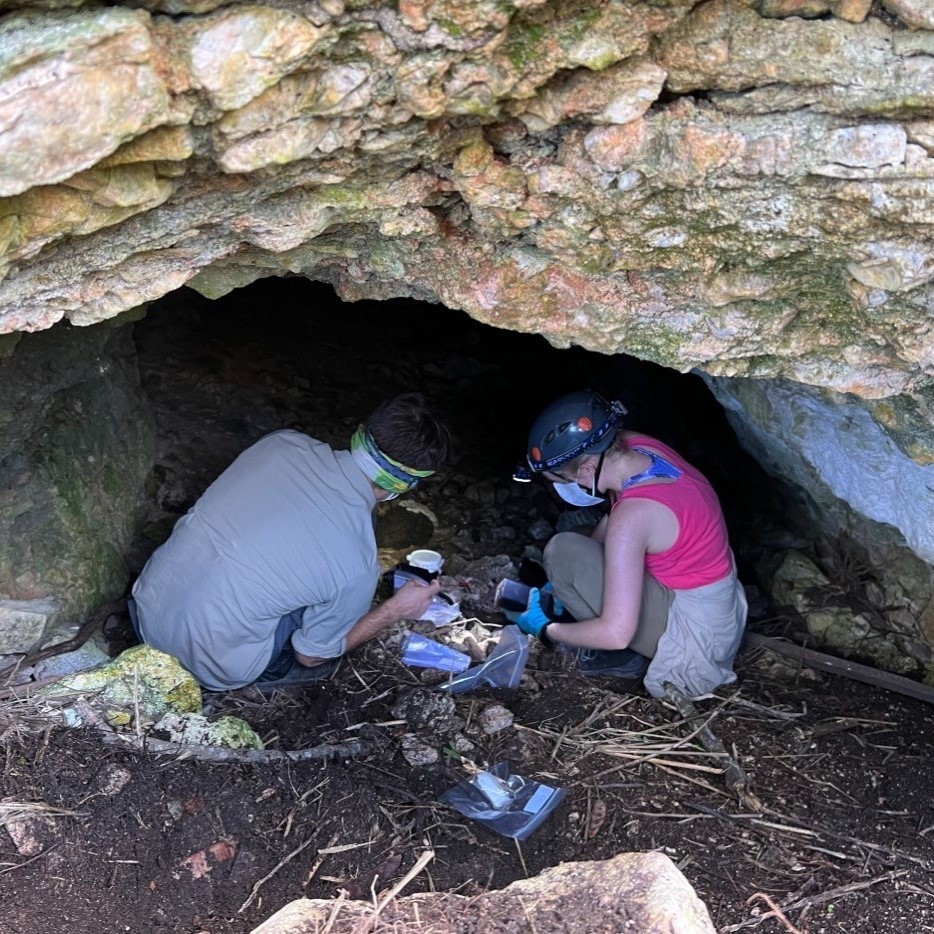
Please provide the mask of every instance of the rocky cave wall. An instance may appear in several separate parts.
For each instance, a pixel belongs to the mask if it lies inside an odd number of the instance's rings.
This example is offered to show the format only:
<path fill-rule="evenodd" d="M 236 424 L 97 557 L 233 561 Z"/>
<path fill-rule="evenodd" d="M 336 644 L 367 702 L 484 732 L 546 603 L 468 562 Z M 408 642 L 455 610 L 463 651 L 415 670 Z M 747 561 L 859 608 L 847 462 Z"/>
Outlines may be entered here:
<path fill-rule="evenodd" d="M 0 347 L 0 565 L 0 653 L 30 651 L 46 634 L 69 624 L 121 593 L 127 581 L 125 554 L 131 542 L 145 482 L 153 467 L 154 445 L 151 414 L 142 394 L 130 328 L 110 324 L 86 330 L 62 325 L 48 333 L 7 337 Z M 125 315 L 112 323 L 125 324 Z"/>
<path fill-rule="evenodd" d="M 212 298 L 265 276 L 289 273 L 332 283 L 345 300 L 409 296 L 461 309 L 496 327 L 541 333 L 556 345 L 638 355 L 677 369 L 702 371 L 761 461 L 801 487 L 828 542 L 845 530 L 877 565 L 886 601 L 908 615 L 901 625 L 930 640 L 934 582 L 934 431 L 932 419 L 934 252 L 929 231 L 934 204 L 934 14 L 923 0 L 708 0 L 702 3 L 557 0 L 404 0 L 382 4 L 362 0 L 226 4 L 211 0 L 142 0 L 131 8 L 61 0 L 0 2 L 0 333 L 42 330 L 63 319 L 80 326 L 102 321 L 188 284 Z"/>

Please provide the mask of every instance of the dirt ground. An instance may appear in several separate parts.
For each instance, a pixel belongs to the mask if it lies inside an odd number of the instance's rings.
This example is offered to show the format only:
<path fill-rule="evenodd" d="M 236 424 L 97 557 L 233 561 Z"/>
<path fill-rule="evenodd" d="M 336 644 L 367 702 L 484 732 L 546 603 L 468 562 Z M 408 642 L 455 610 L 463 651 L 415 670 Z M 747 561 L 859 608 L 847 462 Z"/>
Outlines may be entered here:
<path fill-rule="evenodd" d="M 745 771 L 761 810 L 743 809 L 725 789 L 719 761 L 685 738 L 694 731 L 670 709 L 609 679 L 585 680 L 552 656 L 537 660 L 549 669 L 530 669 L 520 691 L 459 695 L 461 719 L 476 722 L 483 707 L 500 702 L 515 714 L 514 726 L 492 736 L 468 729 L 474 762 L 483 767 L 506 759 L 516 772 L 566 790 L 567 798 L 535 834 L 519 846 L 438 803 L 439 794 L 466 776 L 465 762 L 448 747 L 434 765 L 412 768 L 399 753 L 404 730 L 390 713 L 395 698 L 420 681 L 393 656 L 371 645 L 322 688 L 265 702 L 254 723 L 289 724 L 296 748 L 363 735 L 377 746 L 372 755 L 333 762 L 252 766 L 172 760 L 106 748 L 92 732 L 62 731 L 7 736 L 1 788 L 3 800 L 50 806 L 42 854 L 26 859 L 0 838 L 0 929 L 7 934 L 60 930 L 76 934 L 125 931 L 247 932 L 292 898 L 352 896 L 367 899 L 403 876 L 426 847 L 437 856 L 406 890 L 480 894 L 563 861 L 606 858 L 619 852 L 659 849 L 674 860 L 707 904 L 718 931 L 793 929 L 769 914 L 768 896 L 800 932 L 875 932 L 881 934 L 934 931 L 934 781 L 929 765 L 934 726 L 930 707 L 830 676 L 798 674 L 758 650 L 742 654 L 738 684 L 697 705 Z M 224 698 L 226 708 L 248 715 L 260 700 L 243 692 Z"/>
<path fill-rule="evenodd" d="M 331 681 L 304 692 L 262 699 L 249 689 L 206 698 L 213 714 L 234 713 L 250 721 L 271 748 L 299 749 L 356 738 L 369 744 L 368 754 L 323 763 L 215 764 L 114 749 L 90 732 L 41 728 L 15 703 L 0 704 L 0 807 L 28 819 L 37 840 L 27 856 L 0 830 L 0 933 L 247 932 L 295 897 L 372 897 L 403 877 L 427 848 L 436 854 L 405 890 L 481 894 L 565 861 L 606 858 L 620 852 L 659 850 L 669 855 L 703 898 L 719 931 L 872 932 L 876 934 L 934 931 L 934 777 L 929 766 L 934 730 L 931 706 L 835 677 L 797 669 L 758 649 L 743 649 L 737 663 L 739 682 L 697 703 L 701 722 L 689 721 L 627 682 L 579 677 L 572 656 L 546 652 L 533 655 L 519 691 L 481 691 L 457 696 L 457 712 L 472 748 L 457 751 L 450 735 L 421 734 L 441 754 L 435 763 L 413 767 L 401 754 L 407 727 L 392 711 L 400 697 L 423 684 L 423 674 L 400 663 L 399 632 L 390 632 L 346 661 Z M 579 351 L 554 351 L 538 339 L 500 334 L 465 321 L 447 330 L 433 323 L 443 310 L 416 311 L 385 303 L 368 318 L 312 315 L 290 321 L 280 310 L 299 300 L 322 311 L 300 291 L 304 282 L 271 295 L 244 289 L 239 306 L 191 302 L 187 308 L 156 307 L 137 329 L 143 381 L 155 407 L 160 457 L 132 561 L 137 569 L 208 482 L 245 446 L 269 430 L 292 425 L 339 442 L 382 395 L 416 387 L 446 401 L 461 444 L 459 462 L 416 495 L 438 518 L 427 541 L 407 542 L 413 531 L 395 512 L 383 517 L 382 545 L 429 544 L 444 552 L 456 579 L 484 557 L 533 555 L 562 517 L 553 500 L 534 484 L 517 492 L 507 477 L 521 451 L 528 417 L 549 395 L 580 385 L 589 371 L 607 386 L 620 379 L 643 400 L 635 426 L 655 431 L 699 461 L 721 493 L 744 581 L 768 549 L 795 542 L 781 522 L 775 491 L 728 440 L 724 422 L 710 421 L 698 388 L 643 368 L 621 372 L 619 360 L 597 363 Z M 523 776 L 565 789 L 568 796 L 541 828 L 520 845 L 456 814 L 437 799 L 470 771 L 504 761 Z M 752 798 L 742 803 L 724 787 L 723 760 L 703 750 L 694 734 L 707 721 L 747 775 Z M 798 626 L 758 596 L 750 629 L 780 635 Z M 491 735 L 479 728 L 484 710 L 496 703 L 512 712 L 514 725 Z M 504 622 L 480 595 L 464 608 L 492 628 Z M 261 325 L 275 313 L 276 328 Z"/>

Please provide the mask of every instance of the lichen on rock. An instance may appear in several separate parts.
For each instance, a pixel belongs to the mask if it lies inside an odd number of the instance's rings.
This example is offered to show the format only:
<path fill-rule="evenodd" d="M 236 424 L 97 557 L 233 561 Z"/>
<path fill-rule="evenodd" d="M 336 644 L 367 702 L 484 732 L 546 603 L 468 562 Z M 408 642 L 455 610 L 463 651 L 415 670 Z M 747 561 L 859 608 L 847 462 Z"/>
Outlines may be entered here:
<path fill-rule="evenodd" d="M 137 713 L 155 721 L 167 713 L 192 713 L 202 710 L 201 690 L 193 676 L 182 667 L 176 659 L 147 645 L 139 645 L 127 650 L 107 665 L 89 671 L 67 676 L 41 690 L 40 696 L 51 698 L 76 695 L 87 695 L 94 698 L 94 706 L 135 717 Z"/>
<path fill-rule="evenodd" d="M 260 749 L 264 746 L 258 735 L 244 720 L 233 716 L 222 716 L 213 721 L 200 714 L 188 712 L 184 713 L 168 712 L 152 726 L 152 732 L 158 738 L 184 745 L 197 745 L 216 746 L 234 749 Z"/>

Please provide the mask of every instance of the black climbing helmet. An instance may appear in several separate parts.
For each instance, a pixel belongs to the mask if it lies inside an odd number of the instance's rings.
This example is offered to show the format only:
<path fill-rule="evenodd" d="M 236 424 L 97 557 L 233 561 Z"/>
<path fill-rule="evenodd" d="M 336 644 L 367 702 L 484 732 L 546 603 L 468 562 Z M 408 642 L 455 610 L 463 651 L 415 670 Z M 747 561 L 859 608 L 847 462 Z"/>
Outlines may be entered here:
<path fill-rule="evenodd" d="M 598 454 L 607 451 L 614 439 L 622 417 L 627 411 L 619 401 L 609 402 L 597 393 L 590 391 L 579 391 L 562 396 L 544 409 L 533 423 L 529 436 L 527 455 L 528 466 L 533 473 L 555 469 L 584 453 Z M 523 467 L 516 472 L 515 479 L 531 479 L 528 469 Z"/>

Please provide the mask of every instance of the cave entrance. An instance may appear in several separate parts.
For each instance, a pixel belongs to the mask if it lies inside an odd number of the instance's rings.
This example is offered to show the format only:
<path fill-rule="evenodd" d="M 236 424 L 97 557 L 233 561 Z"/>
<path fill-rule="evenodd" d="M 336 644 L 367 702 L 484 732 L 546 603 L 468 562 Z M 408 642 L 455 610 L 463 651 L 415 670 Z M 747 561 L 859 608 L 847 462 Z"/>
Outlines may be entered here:
<path fill-rule="evenodd" d="M 516 484 L 510 476 L 523 457 L 528 428 L 541 406 L 561 393 L 589 387 L 622 401 L 629 409 L 628 424 L 668 442 L 708 476 L 721 498 L 743 579 L 752 585 L 765 536 L 782 524 L 783 490 L 740 447 L 722 409 L 701 378 L 623 355 L 609 357 L 577 348 L 558 350 L 541 337 L 491 328 L 458 311 L 406 299 L 344 304 L 328 285 L 297 278 L 265 279 L 212 302 L 185 288 L 155 303 L 134 330 L 142 381 L 155 415 L 157 446 L 150 515 L 135 545 L 131 570 L 138 571 L 149 552 L 167 536 L 175 520 L 243 449 L 269 432 L 285 427 L 297 428 L 338 447 L 345 447 L 359 420 L 385 398 L 406 391 L 421 391 L 447 416 L 457 440 L 456 462 L 413 495 L 438 515 L 431 547 L 465 559 L 535 552 L 573 511 L 540 483 Z M 406 543 L 390 522 L 379 543 L 399 547 Z"/>
<path fill-rule="evenodd" d="M 783 905 L 809 908 L 799 873 L 813 877 L 806 890 L 834 895 L 832 922 L 856 931 L 867 917 L 906 917 L 917 907 L 889 884 L 894 875 L 922 891 L 934 844 L 921 832 L 933 779 L 917 765 L 934 740 L 930 709 L 842 679 L 812 681 L 808 672 L 744 650 L 737 661 L 742 684 L 696 700 L 700 717 L 687 720 L 626 682 L 580 676 L 574 655 L 531 644 L 532 657 L 517 691 L 480 690 L 452 697 L 436 689 L 445 674 L 401 665 L 398 628 L 352 652 L 331 679 L 306 690 L 257 698 L 253 688 L 200 695 L 194 717 L 215 723 L 236 716 L 255 732 L 255 748 L 221 750 L 229 759 L 216 766 L 177 753 L 159 758 L 165 720 L 139 719 L 139 678 L 133 669 L 126 715 L 105 748 L 89 730 L 24 729 L 0 703 L 0 732 L 11 743 L 0 779 L 0 799 L 44 802 L 24 834 L 0 836 L 0 857 L 16 870 L 0 918 L 72 917 L 75 903 L 95 906 L 94 917 L 132 929 L 250 931 L 280 907 L 305 895 L 335 933 L 361 929 L 349 907 L 387 897 L 398 879 L 451 900 L 455 916 L 493 891 L 565 863 L 649 856 L 651 872 L 683 870 L 721 929 L 747 924 L 753 893 L 784 892 Z M 514 559 L 541 546 L 567 513 L 545 485 L 512 483 L 530 420 L 548 398 L 586 384 L 623 400 L 635 426 L 668 441 L 709 476 L 721 496 L 744 581 L 752 586 L 759 557 L 786 533 L 784 489 L 743 453 L 704 380 L 633 359 L 551 348 L 542 338 L 491 329 L 456 311 L 406 300 L 343 305 L 325 285 L 273 278 L 211 302 L 185 289 L 166 297 L 131 327 L 74 328 L 27 336 L 10 361 L 26 396 L 65 386 L 7 463 L 7 487 L 61 508 L 77 541 L 100 522 L 88 504 L 112 500 L 111 487 L 134 493 L 147 470 L 145 521 L 138 527 L 130 561 L 134 574 L 204 488 L 248 445 L 279 427 L 296 427 L 343 446 L 360 418 L 385 396 L 417 388 L 445 411 L 460 442 L 456 461 L 414 494 L 389 504 L 378 525 L 399 535 L 394 544 L 426 544 L 469 567 L 491 555 Z M 506 761 L 523 778 L 563 790 L 567 798 L 519 845 L 442 805 L 442 795 L 471 774 Z M 616 862 L 585 862 L 609 876 L 621 930 L 634 918 L 634 899 L 646 890 L 675 893 L 678 913 L 687 910 L 683 887 L 638 872 L 635 897 L 625 894 Z M 716 735 L 744 771 L 760 805 L 744 811 L 727 788 L 724 755 L 698 743 L 699 726 L 715 719 Z M 478 662 L 502 636 L 495 620 L 476 618 L 451 627 Z M 593 917 L 593 877 L 586 874 L 586 896 L 527 929 L 553 932 L 568 917 Z M 392 520 L 408 499 L 430 509 L 438 524 L 426 533 Z M 404 899 L 391 898 L 382 920 L 425 926 L 426 901 L 407 917 Z M 155 450 L 142 442 L 119 447 L 149 420 L 155 424 Z M 405 629 L 445 639 L 429 622 L 406 622 Z M 132 484 L 100 471 L 121 462 Z M 22 538 L 39 527 L 39 517 L 17 527 Z M 334 753 L 328 759 L 301 755 L 326 746 Z M 68 448 L 59 460 L 48 460 L 51 447 Z M 146 400 L 131 377 L 139 370 Z M 522 912 L 510 906 L 507 928 Z"/>

